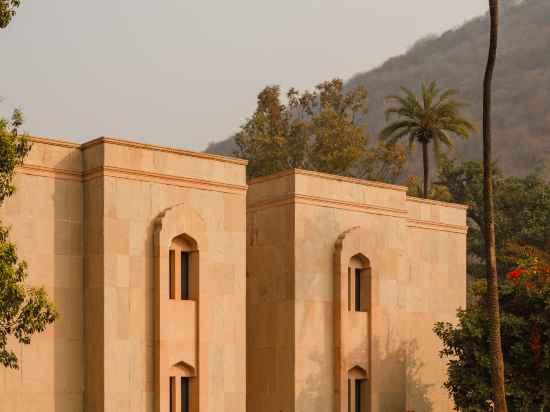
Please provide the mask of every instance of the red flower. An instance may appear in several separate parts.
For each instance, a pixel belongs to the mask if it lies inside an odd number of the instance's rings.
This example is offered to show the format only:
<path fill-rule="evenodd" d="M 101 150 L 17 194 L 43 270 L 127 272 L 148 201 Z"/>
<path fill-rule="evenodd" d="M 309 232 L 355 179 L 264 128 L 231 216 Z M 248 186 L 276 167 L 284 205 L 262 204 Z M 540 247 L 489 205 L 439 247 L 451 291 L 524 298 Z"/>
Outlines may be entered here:
<path fill-rule="evenodd" d="M 524 273 L 524 269 L 520 268 L 516 269 L 516 270 L 509 272 L 507 276 L 509 280 L 513 280 L 517 279 Z"/>

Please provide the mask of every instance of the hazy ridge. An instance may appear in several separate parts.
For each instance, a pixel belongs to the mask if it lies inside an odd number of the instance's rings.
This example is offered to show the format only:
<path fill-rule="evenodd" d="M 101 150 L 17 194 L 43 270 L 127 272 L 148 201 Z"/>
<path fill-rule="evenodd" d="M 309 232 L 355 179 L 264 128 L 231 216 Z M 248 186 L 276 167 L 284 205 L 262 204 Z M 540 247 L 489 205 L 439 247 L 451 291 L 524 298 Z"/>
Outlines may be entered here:
<path fill-rule="evenodd" d="M 544 169 L 546 176 L 550 178 L 550 0 L 526 0 L 516 5 L 516 0 L 502 11 L 500 50 L 494 85 L 494 126 L 495 154 L 501 167 L 505 172 L 515 175 L 524 175 L 535 168 Z M 415 43 L 406 54 L 392 58 L 373 70 L 356 75 L 346 83 L 346 87 L 353 88 L 360 84 L 365 85 L 369 92 L 369 113 L 366 120 L 371 134 L 375 137 L 384 125 L 384 98 L 389 94 L 398 92 L 401 85 L 416 89 L 421 81 L 437 80 L 443 87 L 458 88 L 461 92 L 461 98 L 472 103 L 468 113 L 481 130 L 482 81 L 488 42 L 488 17 L 483 15 L 439 36 L 430 36 Z M 456 156 L 461 159 L 480 159 L 481 137 L 477 134 L 468 141 L 456 141 Z M 208 146 L 208 153 L 231 154 L 236 146 L 230 138 Z M 417 159 L 415 155 L 408 173 L 418 173 L 419 167 Z"/>

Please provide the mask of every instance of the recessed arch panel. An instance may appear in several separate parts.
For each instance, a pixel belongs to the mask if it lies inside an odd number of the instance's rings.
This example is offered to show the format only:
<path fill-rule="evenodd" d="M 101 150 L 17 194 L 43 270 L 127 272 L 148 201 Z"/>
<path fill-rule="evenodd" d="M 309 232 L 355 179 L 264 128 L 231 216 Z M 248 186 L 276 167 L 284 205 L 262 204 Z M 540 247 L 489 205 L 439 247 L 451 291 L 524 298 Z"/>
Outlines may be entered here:
<path fill-rule="evenodd" d="M 203 277 L 208 275 L 208 271 L 202 270 L 208 262 L 207 224 L 198 212 L 186 204 L 177 204 L 161 213 L 154 222 L 155 301 L 155 387 L 156 391 L 155 411 L 160 412 L 168 410 L 171 394 L 175 389 L 167 383 L 173 381 L 175 386 L 181 385 L 185 378 L 190 378 L 192 398 L 191 405 L 191 412 L 197 412 L 201 409 L 199 392 L 206 391 L 207 381 L 201 376 L 200 365 L 207 361 L 208 352 L 200 350 L 199 341 L 208 339 L 204 336 L 206 330 L 200 327 L 201 306 L 201 287 L 209 282 Z M 188 294 L 183 292 L 184 277 L 182 260 L 184 254 L 189 254 L 189 274 Z"/>
<path fill-rule="evenodd" d="M 369 371 L 370 367 L 371 327 L 370 321 L 371 283 L 372 274 L 375 263 L 372 258 L 372 239 L 369 239 L 369 232 L 365 228 L 355 227 L 348 230 L 338 237 L 335 244 L 334 257 L 334 334 L 336 366 L 335 371 L 336 393 L 336 412 L 348 412 L 351 391 L 350 382 L 364 381 L 368 384 Z M 359 302 L 369 303 L 364 307 Z"/>

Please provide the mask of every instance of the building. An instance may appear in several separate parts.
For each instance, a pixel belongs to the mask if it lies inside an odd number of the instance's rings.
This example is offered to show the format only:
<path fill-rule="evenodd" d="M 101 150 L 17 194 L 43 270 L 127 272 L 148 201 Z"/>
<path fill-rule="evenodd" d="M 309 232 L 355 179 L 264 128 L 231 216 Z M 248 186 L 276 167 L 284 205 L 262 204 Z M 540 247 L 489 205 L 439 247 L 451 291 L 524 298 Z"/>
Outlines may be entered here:
<path fill-rule="evenodd" d="M 17 193 L 3 208 L 2 220 L 13 226 L 12 238 L 17 242 L 20 254 L 28 262 L 33 284 L 44 285 L 62 316 L 46 333 L 35 337 L 31 345 L 20 348 L 21 369 L 17 371 L 0 370 L 0 410 L 23 412 L 169 411 L 170 398 L 174 404 L 172 410 L 180 411 L 182 398 L 189 396 L 189 411 L 242 412 L 245 408 L 245 161 L 102 138 L 82 145 L 43 139 L 32 139 L 33 147 L 26 163 L 17 176 Z"/>
<path fill-rule="evenodd" d="M 97 139 L 81 145 L 56 140 L 32 138 L 33 150 L 16 177 L 17 192 L 0 211 L 3 222 L 12 226 L 12 237 L 30 269 L 29 283 L 46 286 L 62 317 L 28 346 L 17 346 L 21 369 L 0 371 L 0 409 L 8 411 L 81 412 L 181 412 L 281 412 L 452 411 L 452 404 L 442 386 L 446 367 L 438 356 L 439 343 L 431 331 L 435 321 L 454 320 L 457 307 L 465 305 L 466 209 L 461 206 L 409 198 L 402 187 L 297 170 L 246 182 L 245 161 L 106 138 Z"/>
<path fill-rule="evenodd" d="M 432 329 L 436 321 L 455 321 L 457 308 L 466 305 L 466 207 L 406 197 L 406 188 L 402 187 L 299 170 L 294 170 L 251 181 L 247 198 L 247 411 L 354 412 L 453 411 L 453 405 L 442 385 L 446 374 L 445 366 L 438 356 L 440 344 Z"/>

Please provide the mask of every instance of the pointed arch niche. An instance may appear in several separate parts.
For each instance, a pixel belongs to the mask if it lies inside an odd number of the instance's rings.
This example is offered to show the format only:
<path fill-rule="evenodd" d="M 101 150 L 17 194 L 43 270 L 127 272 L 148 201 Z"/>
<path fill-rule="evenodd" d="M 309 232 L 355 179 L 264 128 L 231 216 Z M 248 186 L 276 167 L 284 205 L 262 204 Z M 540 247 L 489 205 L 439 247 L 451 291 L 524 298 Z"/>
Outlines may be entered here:
<path fill-rule="evenodd" d="M 368 232 L 360 227 L 355 227 L 343 233 L 336 241 L 334 256 L 334 300 L 335 320 L 334 334 L 336 367 L 335 368 L 336 394 L 337 392 L 336 408 L 337 412 L 370 412 L 370 362 L 372 295 L 372 264 L 367 250 L 367 240 Z"/>
<path fill-rule="evenodd" d="M 204 340 L 200 326 L 201 285 L 205 283 L 203 269 L 207 260 L 207 244 L 205 223 L 198 213 L 183 203 L 166 210 L 156 219 L 154 231 L 155 297 L 155 389 L 156 395 L 155 408 L 156 412 L 200 412 L 200 391 L 205 389 L 206 381 L 200 376 L 200 364 L 206 361 L 207 351 L 201 351 L 199 342 Z"/>
<path fill-rule="evenodd" d="M 364 412 L 368 411 L 368 398 L 369 394 L 368 385 L 368 376 L 366 370 L 359 366 L 356 366 L 348 371 L 347 390 L 347 410 L 350 412 Z"/>

